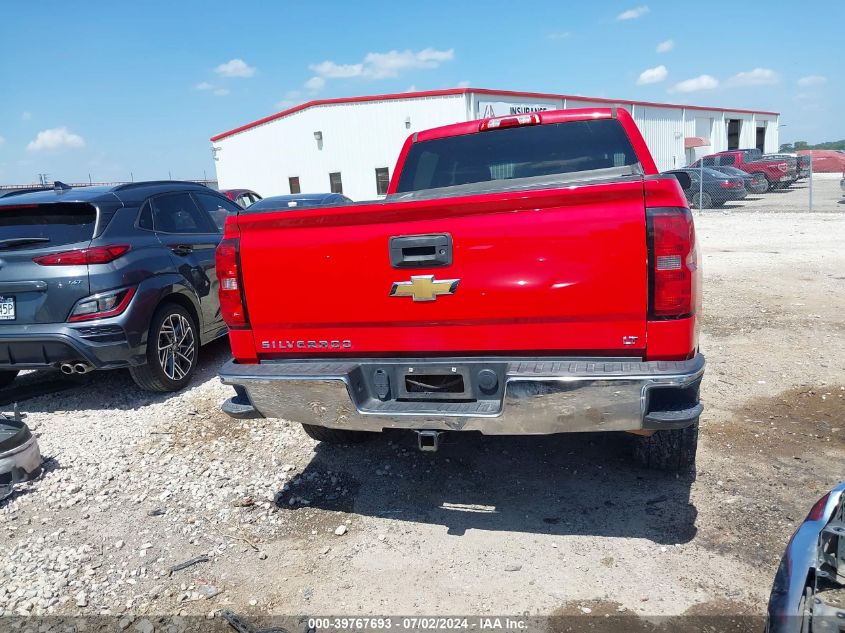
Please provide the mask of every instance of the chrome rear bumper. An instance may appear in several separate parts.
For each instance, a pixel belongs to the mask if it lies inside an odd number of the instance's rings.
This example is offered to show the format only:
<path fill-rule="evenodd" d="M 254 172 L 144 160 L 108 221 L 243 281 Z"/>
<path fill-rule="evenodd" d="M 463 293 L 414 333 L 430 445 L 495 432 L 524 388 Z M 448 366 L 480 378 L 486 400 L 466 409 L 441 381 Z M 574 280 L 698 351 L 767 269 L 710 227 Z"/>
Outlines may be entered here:
<path fill-rule="evenodd" d="M 411 429 L 479 431 L 485 434 L 545 434 L 586 431 L 619 431 L 684 427 L 692 423 L 701 412 L 697 390 L 705 367 L 704 357 L 699 354 L 687 361 L 651 361 L 594 359 L 476 358 L 297 360 L 244 365 L 228 362 L 220 371 L 221 380 L 247 394 L 248 401 L 228 402 L 223 409 L 236 417 L 246 417 L 244 409 L 253 409 L 257 415 L 346 430 L 377 431 L 393 428 Z M 452 366 L 465 373 L 469 382 L 484 367 L 500 375 L 496 395 L 455 402 L 393 398 L 380 399 L 373 393 L 373 373 L 380 370 L 396 377 L 412 367 L 416 372 Z"/>

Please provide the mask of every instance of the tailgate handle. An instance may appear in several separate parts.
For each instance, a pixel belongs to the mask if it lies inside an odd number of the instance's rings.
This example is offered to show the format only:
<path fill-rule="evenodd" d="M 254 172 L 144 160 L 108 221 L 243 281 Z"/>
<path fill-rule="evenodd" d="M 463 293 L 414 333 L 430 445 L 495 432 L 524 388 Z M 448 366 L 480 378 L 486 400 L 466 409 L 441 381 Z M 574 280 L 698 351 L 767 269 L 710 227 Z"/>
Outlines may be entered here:
<path fill-rule="evenodd" d="M 394 268 L 421 268 L 447 266 L 452 264 L 452 236 L 447 233 L 437 234 L 402 236 L 394 236 L 390 238 L 389 243 L 390 258 L 391 264 Z"/>

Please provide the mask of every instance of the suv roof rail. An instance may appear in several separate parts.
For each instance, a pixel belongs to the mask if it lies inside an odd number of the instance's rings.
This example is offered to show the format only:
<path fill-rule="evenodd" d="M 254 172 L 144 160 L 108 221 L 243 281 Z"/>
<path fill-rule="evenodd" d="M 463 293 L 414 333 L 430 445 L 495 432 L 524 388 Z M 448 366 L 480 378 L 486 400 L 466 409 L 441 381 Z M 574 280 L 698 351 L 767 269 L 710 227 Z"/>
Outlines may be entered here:
<path fill-rule="evenodd" d="M 174 180 L 155 180 L 153 181 L 141 181 L 123 184 L 115 187 L 113 191 L 124 191 L 130 189 L 161 185 L 172 185 L 174 184 L 185 185 L 208 188 L 205 184 L 190 181 Z"/>

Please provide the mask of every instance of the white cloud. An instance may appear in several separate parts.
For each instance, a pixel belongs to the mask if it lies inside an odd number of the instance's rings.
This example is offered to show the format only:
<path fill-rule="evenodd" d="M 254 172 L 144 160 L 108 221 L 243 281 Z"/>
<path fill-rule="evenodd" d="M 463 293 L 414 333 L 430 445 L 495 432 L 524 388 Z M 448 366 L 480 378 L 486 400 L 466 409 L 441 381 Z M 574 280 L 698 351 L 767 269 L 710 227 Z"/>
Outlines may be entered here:
<path fill-rule="evenodd" d="M 403 51 L 393 50 L 383 53 L 371 52 L 367 54 L 361 62 L 352 64 L 339 64 L 331 60 L 327 60 L 319 63 L 310 65 L 309 69 L 317 75 L 311 80 L 361 77 L 371 79 L 397 78 L 403 72 L 414 69 L 432 69 L 454 59 L 454 49 L 442 50 L 427 48 L 416 52 L 408 49 Z M 323 88 L 324 83 L 318 87 Z"/>
<path fill-rule="evenodd" d="M 454 49 L 443 51 L 427 48 L 417 52 L 408 50 L 400 51 L 393 50 L 386 53 L 368 53 L 364 61 L 365 75 L 376 79 L 396 77 L 402 72 L 412 69 L 432 69 L 454 59 Z"/>
<path fill-rule="evenodd" d="M 557 40 L 566 39 L 571 37 L 572 33 L 568 31 L 561 31 L 549 33 L 546 37 L 551 40 Z"/>
<path fill-rule="evenodd" d="M 31 112 L 27 111 L 23 111 L 21 115 L 21 119 L 24 121 L 28 121 L 31 120 L 32 116 Z"/>
<path fill-rule="evenodd" d="M 409 86 L 404 92 L 408 93 L 417 92 L 418 90 L 417 86 L 412 84 L 412 85 Z"/>
<path fill-rule="evenodd" d="M 774 70 L 763 68 L 756 68 L 752 70 L 740 72 L 730 78 L 727 83 L 733 86 L 746 86 L 769 85 L 778 83 L 780 78 L 778 74 Z"/>
<path fill-rule="evenodd" d="M 325 78 L 347 78 L 361 76 L 363 73 L 363 64 L 338 64 L 329 60 L 316 64 L 310 65 L 309 68 L 319 76 Z"/>
<path fill-rule="evenodd" d="M 660 65 L 654 68 L 647 69 L 640 74 L 636 83 L 639 85 L 644 85 L 658 83 L 664 81 L 668 74 L 667 68 L 663 65 Z"/>
<path fill-rule="evenodd" d="M 470 87 L 471 83 L 469 80 L 465 80 L 458 82 L 456 85 L 457 88 L 466 88 Z"/>
<path fill-rule="evenodd" d="M 0 136 L 0 145 L 4 144 L 6 141 L 6 139 L 2 136 Z"/>
<path fill-rule="evenodd" d="M 697 77 L 682 81 L 674 85 L 670 90 L 670 92 L 682 92 L 684 93 L 716 89 L 719 85 L 719 81 L 715 78 L 707 74 L 703 74 Z"/>
<path fill-rule="evenodd" d="M 214 70 L 214 72 L 223 77 L 239 77 L 246 78 L 254 76 L 256 72 L 256 68 L 248 65 L 243 59 L 236 58 L 219 65 Z"/>
<path fill-rule="evenodd" d="M 636 19 L 641 17 L 650 11 L 648 6 L 643 5 L 625 11 L 617 15 L 617 20 L 629 20 Z"/>
<path fill-rule="evenodd" d="M 658 44 L 656 48 L 656 53 L 665 53 L 671 51 L 674 47 L 675 44 L 673 39 L 668 39 Z"/>
<path fill-rule="evenodd" d="M 827 82 L 827 78 L 823 76 L 817 75 L 809 75 L 801 78 L 797 81 L 799 86 L 806 87 L 821 85 Z"/>
<path fill-rule="evenodd" d="M 84 147 L 85 143 L 82 137 L 71 132 L 66 127 L 61 127 L 44 130 L 39 132 L 34 140 L 29 143 L 27 147 L 28 151 L 55 150 L 69 148 L 79 148 Z"/>
<path fill-rule="evenodd" d="M 298 90 L 288 90 L 280 101 L 276 102 L 275 107 L 282 109 L 287 109 L 292 107 L 297 104 L 301 96 L 301 92 Z"/>
<path fill-rule="evenodd" d="M 325 79 L 319 76 L 314 76 L 305 82 L 304 86 L 307 91 L 314 93 L 320 91 L 324 87 L 326 82 Z"/>
<path fill-rule="evenodd" d="M 207 82 L 203 81 L 195 85 L 194 88 L 195 90 L 204 91 L 212 90 L 214 87 L 213 85 Z"/>
<path fill-rule="evenodd" d="M 230 94 L 230 90 L 226 88 L 218 88 L 213 91 L 214 96 L 226 96 Z"/>

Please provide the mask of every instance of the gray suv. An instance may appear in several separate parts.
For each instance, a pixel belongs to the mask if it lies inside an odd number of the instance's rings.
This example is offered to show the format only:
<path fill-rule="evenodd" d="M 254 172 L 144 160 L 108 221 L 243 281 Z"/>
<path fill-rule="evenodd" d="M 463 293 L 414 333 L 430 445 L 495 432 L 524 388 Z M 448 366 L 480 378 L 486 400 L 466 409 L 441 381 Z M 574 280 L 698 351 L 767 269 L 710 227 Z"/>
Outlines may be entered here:
<path fill-rule="evenodd" d="M 241 209 L 218 192 L 199 184 L 166 181 L 133 183 L 115 186 L 71 188 L 58 182 L 54 189 L 0 197 L 0 388 L 11 383 L 20 370 L 54 367 L 67 374 L 82 374 L 92 370 L 127 367 L 138 386 L 153 391 L 177 391 L 187 384 L 196 367 L 198 347 L 227 333 L 218 301 L 215 255 L 226 216 Z"/>

